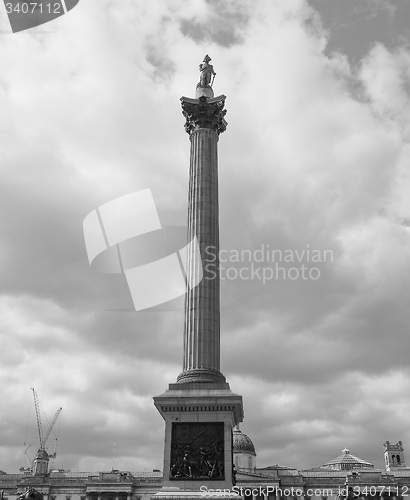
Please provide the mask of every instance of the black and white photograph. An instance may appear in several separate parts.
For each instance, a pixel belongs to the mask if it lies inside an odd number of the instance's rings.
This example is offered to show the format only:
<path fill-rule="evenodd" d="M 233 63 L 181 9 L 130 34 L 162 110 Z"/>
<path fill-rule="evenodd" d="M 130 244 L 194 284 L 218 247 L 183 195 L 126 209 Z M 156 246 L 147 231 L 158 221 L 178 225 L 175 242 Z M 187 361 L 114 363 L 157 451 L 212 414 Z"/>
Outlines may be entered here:
<path fill-rule="evenodd" d="M 0 1 L 0 423 L 0 500 L 241 500 L 406 500 L 410 490 L 410 0 L 23 0 Z"/>

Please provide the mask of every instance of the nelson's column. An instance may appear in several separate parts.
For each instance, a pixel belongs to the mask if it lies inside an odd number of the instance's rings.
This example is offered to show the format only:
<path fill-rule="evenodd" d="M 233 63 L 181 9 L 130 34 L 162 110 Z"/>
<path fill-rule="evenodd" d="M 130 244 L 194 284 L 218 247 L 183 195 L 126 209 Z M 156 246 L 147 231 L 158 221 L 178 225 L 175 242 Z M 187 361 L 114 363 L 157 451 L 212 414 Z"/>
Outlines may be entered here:
<path fill-rule="evenodd" d="M 167 496 L 167 492 L 186 490 L 185 496 L 193 496 L 204 486 L 212 489 L 231 488 L 235 481 L 233 467 L 232 428 L 243 419 L 242 397 L 233 393 L 220 370 L 220 289 L 219 266 L 219 222 L 217 145 L 219 136 L 226 128 L 224 104 L 225 95 L 214 97 L 212 85 L 215 74 L 207 54 L 199 67 L 201 81 L 197 84 L 195 98 L 181 97 L 182 112 L 186 119 L 185 128 L 191 141 L 188 204 L 188 242 L 197 239 L 198 245 L 189 244 L 187 259 L 187 289 L 185 301 L 184 348 L 183 371 L 164 394 L 154 397 L 154 404 L 165 421 L 165 436 L 163 478 L 163 489 L 155 497 Z M 189 284 L 199 282 L 198 286 L 190 288 Z"/>

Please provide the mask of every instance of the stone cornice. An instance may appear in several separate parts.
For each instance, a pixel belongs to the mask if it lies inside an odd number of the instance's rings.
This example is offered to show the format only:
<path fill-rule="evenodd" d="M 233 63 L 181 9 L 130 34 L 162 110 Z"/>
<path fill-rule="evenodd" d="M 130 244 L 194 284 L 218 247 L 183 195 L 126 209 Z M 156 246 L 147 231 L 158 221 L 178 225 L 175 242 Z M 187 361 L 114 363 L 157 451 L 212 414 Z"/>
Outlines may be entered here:
<path fill-rule="evenodd" d="M 186 132 L 191 135 L 196 129 L 204 128 L 214 130 L 218 135 L 226 130 L 227 123 L 224 117 L 227 111 L 224 108 L 226 96 L 222 95 L 215 98 L 207 98 L 203 95 L 198 99 L 194 99 L 186 97 L 181 97 L 182 113 L 186 119 L 185 128 Z"/>

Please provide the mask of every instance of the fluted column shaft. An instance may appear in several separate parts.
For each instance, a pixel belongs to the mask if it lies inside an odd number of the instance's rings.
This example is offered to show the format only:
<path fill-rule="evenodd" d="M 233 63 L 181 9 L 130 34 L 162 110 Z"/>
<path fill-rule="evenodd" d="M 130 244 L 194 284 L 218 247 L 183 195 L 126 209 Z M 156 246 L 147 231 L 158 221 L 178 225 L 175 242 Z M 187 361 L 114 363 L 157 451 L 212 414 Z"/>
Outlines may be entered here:
<path fill-rule="evenodd" d="M 220 368 L 220 291 L 219 268 L 219 226 L 217 146 L 218 136 L 215 131 L 207 129 L 197 129 L 191 135 L 191 151 L 189 197 L 188 214 L 188 241 L 197 238 L 201 259 L 195 258 L 195 245 L 191 245 L 188 257 L 188 275 L 196 275 L 201 271 L 197 267 L 202 265 L 203 278 L 195 288 L 187 290 L 185 306 L 184 357 L 183 370 L 204 369 L 218 372 Z"/>
<path fill-rule="evenodd" d="M 188 241 L 192 242 L 196 236 L 198 245 L 190 245 L 187 258 L 187 268 L 188 284 L 185 302 L 184 348 L 183 371 L 178 378 L 178 382 L 226 382 L 220 371 L 220 287 L 219 264 L 219 213 L 218 190 L 218 160 L 217 151 L 218 135 L 227 126 L 223 118 L 223 101 L 217 99 L 209 103 L 205 100 L 199 101 L 194 113 L 191 107 L 186 115 L 188 124 L 193 126 L 188 128 L 191 143 L 188 203 Z M 197 283 L 202 271 L 202 279 L 197 286 L 190 288 L 190 282 Z M 213 113 L 219 121 L 208 121 Z M 199 117 L 206 116 L 207 121 L 195 119 Z M 200 258 L 196 255 L 199 247 Z"/>

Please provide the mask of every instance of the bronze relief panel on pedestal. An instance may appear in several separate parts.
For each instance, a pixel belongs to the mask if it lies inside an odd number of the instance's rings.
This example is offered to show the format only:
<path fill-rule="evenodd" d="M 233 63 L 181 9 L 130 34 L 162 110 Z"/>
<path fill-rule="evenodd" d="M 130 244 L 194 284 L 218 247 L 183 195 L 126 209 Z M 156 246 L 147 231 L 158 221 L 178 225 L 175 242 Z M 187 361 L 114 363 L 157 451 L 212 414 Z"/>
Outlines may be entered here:
<path fill-rule="evenodd" d="M 170 479 L 179 480 L 205 479 L 208 480 L 220 480 L 225 478 L 224 465 L 224 422 L 206 423 L 195 422 L 179 423 L 172 423 L 171 446 Z"/>

